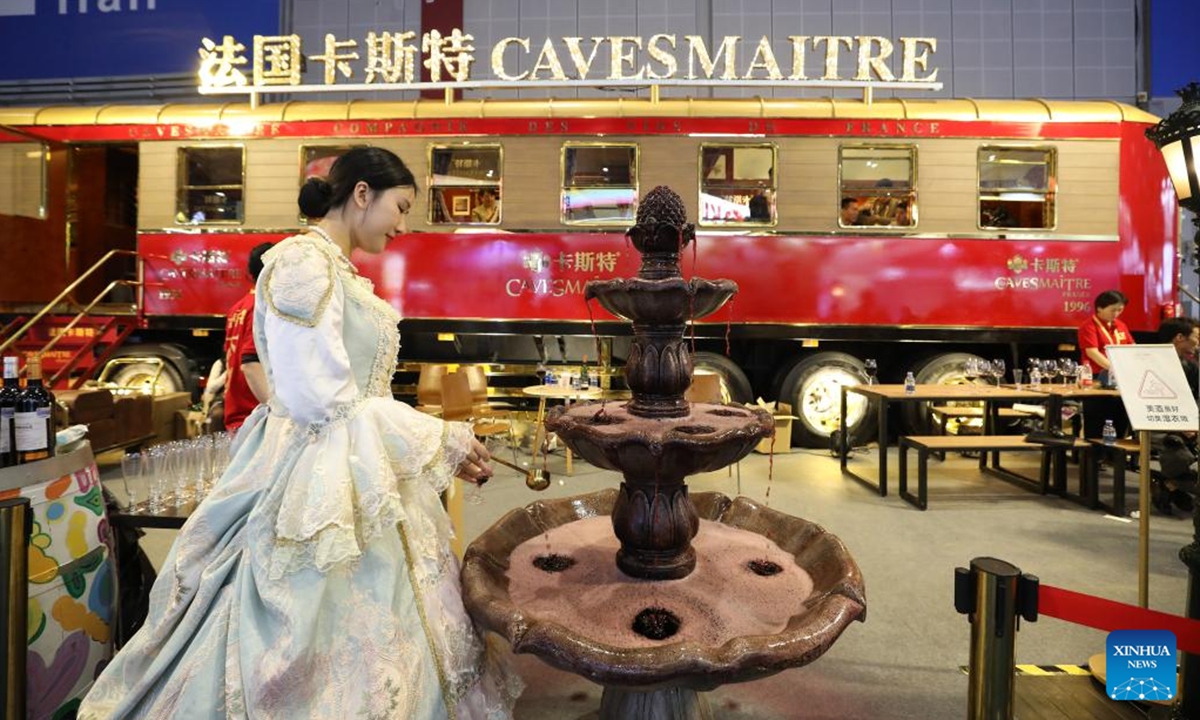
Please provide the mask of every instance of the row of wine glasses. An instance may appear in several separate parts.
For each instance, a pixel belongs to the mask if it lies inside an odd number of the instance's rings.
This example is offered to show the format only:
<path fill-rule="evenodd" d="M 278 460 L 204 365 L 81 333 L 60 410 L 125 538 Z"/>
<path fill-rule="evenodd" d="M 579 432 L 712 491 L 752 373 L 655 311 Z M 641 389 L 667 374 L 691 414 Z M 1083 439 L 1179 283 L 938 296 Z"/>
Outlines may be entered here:
<path fill-rule="evenodd" d="M 200 501 L 223 474 L 228 464 L 232 438 L 227 433 L 222 432 L 156 445 L 140 452 L 128 453 L 122 459 L 122 477 L 131 512 L 161 513 L 169 507 L 180 508 Z"/>
<path fill-rule="evenodd" d="M 1055 378 L 1059 377 L 1064 385 L 1076 381 L 1080 364 L 1071 358 L 1049 359 L 1028 358 L 1027 362 L 1028 372 L 1032 379 L 1036 369 L 1043 382 L 1053 383 Z"/>
<path fill-rule="evenodd" d="M 992 377 L 997 387 L 1003 382 L 1006 374 L 1006 364 L 1004 360 L 998 358 L 990 361 L 979 358 L 971 357 L 964 364 L 964 375 L 968 381 L 973 383 L 977 380 L 985 380 Z"/>

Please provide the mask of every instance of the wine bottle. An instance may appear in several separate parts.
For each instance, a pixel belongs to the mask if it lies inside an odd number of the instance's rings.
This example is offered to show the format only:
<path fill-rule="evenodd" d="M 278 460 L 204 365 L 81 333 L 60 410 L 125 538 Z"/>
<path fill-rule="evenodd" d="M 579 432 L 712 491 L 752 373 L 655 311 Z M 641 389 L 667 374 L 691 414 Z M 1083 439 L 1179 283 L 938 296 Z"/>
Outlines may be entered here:
<path fill-rule="evenodd" d="M 591 383 L 588 367 L 588 359 L 587 355 L 584 355 L 579 380 L 580 389 L 585 391 L 590 389 Z"/>
<path fill-rule="evenodd" d="M 0 389 L 0 467 L 7 467 L 17 464 L 14 437 L 14 418 L 17 399 L 20 394 L 20 386 L 18 376 L 18 358 L 13 356 L 3 358 L 3 385 Z"/>
<path fill-rule="evenodd" d="M 15 446 L 18 463 L 27 463 L 52 457 L 55 449 L 55 437 L 52 408 L 54 403 L 53 394 L 43 386 L 40 357 L 34 356 L 28 360 L 26 386 L 17 399 L 14 416 L 14 428 Z"/>

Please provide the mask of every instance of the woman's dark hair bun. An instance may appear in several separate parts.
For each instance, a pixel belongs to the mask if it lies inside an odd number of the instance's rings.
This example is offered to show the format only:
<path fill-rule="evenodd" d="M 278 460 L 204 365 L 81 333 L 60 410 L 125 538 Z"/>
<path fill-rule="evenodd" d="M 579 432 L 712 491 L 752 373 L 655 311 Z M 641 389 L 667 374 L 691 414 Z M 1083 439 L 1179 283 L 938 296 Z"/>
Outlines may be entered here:
<path fill-rule="evenodd" d="M 317 177 L 311 177 L 305 182 L 298 196 L 298 203 L 301 213 L 308 218 L 320 218 L 325 216 L 331 208 L 333 193 L 333 186 L 323 178 Z"/>

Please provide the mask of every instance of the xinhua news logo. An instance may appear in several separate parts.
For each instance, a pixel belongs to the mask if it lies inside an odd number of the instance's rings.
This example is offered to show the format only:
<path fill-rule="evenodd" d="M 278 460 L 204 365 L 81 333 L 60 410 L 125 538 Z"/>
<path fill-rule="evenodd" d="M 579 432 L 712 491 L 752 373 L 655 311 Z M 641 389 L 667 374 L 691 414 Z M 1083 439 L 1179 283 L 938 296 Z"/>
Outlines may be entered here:
<path fill-rule="evenodd" d="M 1150 701 L 1175 699 L 1177 685 L 1176 652 L 1176 638 L 1172 632 L 1164 630 L 1118 630 L 1110 632 L 1107 638 L 1107 658 L 1106 662 L 1107 694 L 1114 700 Z"/>

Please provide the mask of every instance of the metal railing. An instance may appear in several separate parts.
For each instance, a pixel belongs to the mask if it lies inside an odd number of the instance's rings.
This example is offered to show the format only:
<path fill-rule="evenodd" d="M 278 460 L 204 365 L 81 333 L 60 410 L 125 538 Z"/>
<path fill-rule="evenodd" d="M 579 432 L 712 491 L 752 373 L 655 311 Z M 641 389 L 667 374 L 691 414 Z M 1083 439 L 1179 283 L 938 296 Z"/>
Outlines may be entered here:
<path fill-rule="evenodd" d="M 13 334 L 0 344 L 0 354 L 17 342 L 44 317 L 49 314 L 77 288 L 102 267 L 111 259 L 118 256 L 131 256 L 138 259 L 137 251 L 116 249 L 108 252 L 65 288 Z M 78 318 L 91 310 L 111 289 L 120 284 L 135 286 L 142 284 L 137 281 L 114 281 L 80 312 L 71 327 L 77 322 Z M 50 346 L 57 343 L 59 335 L 52 339 Z"/>

